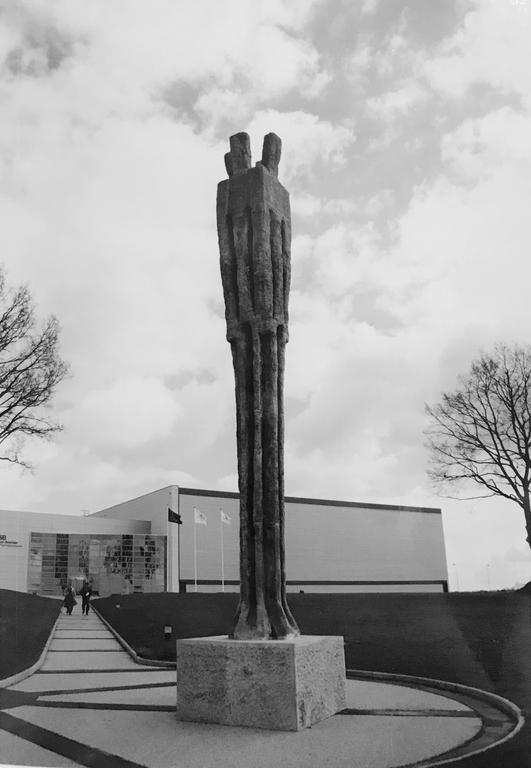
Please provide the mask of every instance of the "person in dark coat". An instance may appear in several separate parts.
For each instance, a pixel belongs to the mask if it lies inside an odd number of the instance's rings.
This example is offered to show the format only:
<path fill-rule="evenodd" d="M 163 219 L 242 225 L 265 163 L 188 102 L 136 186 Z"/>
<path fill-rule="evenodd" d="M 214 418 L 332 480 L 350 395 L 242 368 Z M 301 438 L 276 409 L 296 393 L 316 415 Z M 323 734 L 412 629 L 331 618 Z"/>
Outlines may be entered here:
<path fill-rule="evenodd" d="M 90 600 L 92 593 L 92 589 L 90 585 L 87 581 L 84 581 L 83 586 L 81 591 L 82 601 L 82 613 L 88 616 L 90 605 Z"/>
<path fill-rule="evenodd" d="M 67 615 L 71 615 L 73 608 L 77 603 L 76 599 L 75 601 L 74 590 L 70 584 L 66 589 L 64 600 L 64 603 L 66 610 Z"/>

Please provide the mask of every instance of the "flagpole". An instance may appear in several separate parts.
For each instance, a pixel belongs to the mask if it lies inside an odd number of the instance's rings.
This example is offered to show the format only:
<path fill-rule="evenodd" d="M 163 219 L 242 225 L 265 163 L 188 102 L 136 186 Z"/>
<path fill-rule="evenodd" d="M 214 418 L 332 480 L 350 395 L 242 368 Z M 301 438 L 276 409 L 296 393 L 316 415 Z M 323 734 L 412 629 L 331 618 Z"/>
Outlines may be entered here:
<path fill-rule="evenodd" d="M 195 520 L 195 508 L 194 511 L 194 577 L 195 591 L 197 594 L 197 533 L 196 535 L 197 524 Z"/>
<path fill-rule="evenodd" d="M 221 587 L 223 593 L 224 591 L 224 556 L 223 533 L 223 528 L 224 524 L 221 509 L 220 512 L 220 518 L 221 540 Z"/>
<path fill-rule="evenodd" d="M 181 591 L 181 558 L 180 535 L 180 526 L 178 523 L 177 528 L 177 536 L 178 542 L 177 540 L 178 560 L 178 571 L 177 575 L 178 579 L 178 588 L 179 594 Z"/>

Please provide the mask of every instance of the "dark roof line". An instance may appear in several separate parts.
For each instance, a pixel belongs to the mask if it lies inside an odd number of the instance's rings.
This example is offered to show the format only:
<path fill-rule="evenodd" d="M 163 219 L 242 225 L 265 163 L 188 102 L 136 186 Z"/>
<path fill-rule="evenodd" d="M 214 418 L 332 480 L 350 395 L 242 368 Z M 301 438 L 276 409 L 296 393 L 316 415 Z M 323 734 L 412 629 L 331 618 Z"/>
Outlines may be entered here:
<path fill-rule="evenodd" d="M 333 500 L 319 499 L 285 496 L 285 502 L 290 503 L 313 505 L 322 505 L 351 508 L 398 511 L 432 514 L 441 514 L 441 509 L 437 508 L 394 505 Z M 179 486 L 179 494 L 238 499 L 239 493 L 223 491 L 217 491 L 201 489 L 185 488 Z"/>

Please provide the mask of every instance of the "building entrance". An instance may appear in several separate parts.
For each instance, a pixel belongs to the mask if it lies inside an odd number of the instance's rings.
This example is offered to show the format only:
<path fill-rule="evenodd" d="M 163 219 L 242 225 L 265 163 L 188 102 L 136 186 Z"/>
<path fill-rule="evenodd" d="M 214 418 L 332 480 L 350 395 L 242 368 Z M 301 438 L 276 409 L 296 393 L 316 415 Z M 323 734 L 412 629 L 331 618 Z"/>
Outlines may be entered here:
<path fill-rule="evenodd" d="M 78 593 L 84 580 L 90 581 L 94 594 L 103 596 L 115 593 L 119 594 L 161 592 L 166 590 L 166 536 L 156 536 L 140 534 L 106 535 L 47 533 L 32 532 L 30 538 L 28 569 L 28 591 L 60 596 L 69 582 Z"/>

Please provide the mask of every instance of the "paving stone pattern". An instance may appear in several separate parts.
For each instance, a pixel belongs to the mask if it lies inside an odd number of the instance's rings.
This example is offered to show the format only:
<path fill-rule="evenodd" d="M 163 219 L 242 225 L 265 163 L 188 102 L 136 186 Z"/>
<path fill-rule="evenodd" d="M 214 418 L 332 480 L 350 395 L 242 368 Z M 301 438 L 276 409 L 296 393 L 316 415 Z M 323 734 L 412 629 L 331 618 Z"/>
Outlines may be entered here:
<path fill-rule="evenodd" d="M 7 689 L 0 689 L 0 763 L 33 766 L 89 766 L 93 768 L 194 768 L 254 766 L 260 768 L 278 766 L 311 768 L 324 765 L 331 768 L 356 765 L 365 768 L 389 768 L 400 765 L 420 765 L 433 756 L 475 739 L 482 730 L 481 716 L 472 707 L 449 696 L 388 683 L 353 679 L 347 681 L 347 710 L 306 731 L 295 733 L 179 722 L 175 718 L 176 688 L 175 671 L 137 665 L 93 612 L 87 618 L 76 612 L 60 617 L 45 662 L 38 672 Z"/>

